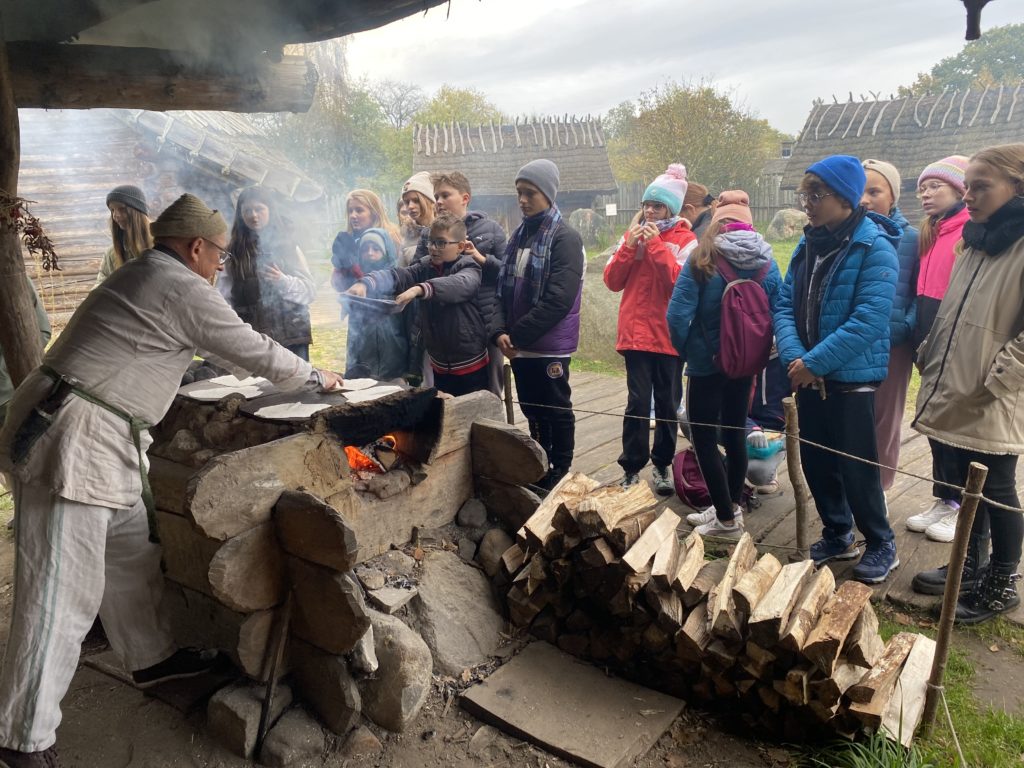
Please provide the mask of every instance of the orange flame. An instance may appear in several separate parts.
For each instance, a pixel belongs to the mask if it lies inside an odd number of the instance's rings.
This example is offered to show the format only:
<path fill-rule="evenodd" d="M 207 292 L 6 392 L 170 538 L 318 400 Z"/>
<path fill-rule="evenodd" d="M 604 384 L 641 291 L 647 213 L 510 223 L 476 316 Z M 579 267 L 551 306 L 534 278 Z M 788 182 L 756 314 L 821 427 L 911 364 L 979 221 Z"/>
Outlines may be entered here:
<path fill-rule="evenodd" d="M 350 445 L 343 447 L 350 467 L 353 471 L 367 471 L 377 473 L 381 473 L 381 468 L 371 459 L 364 454 L 360 449 L 355 446 Z"/>

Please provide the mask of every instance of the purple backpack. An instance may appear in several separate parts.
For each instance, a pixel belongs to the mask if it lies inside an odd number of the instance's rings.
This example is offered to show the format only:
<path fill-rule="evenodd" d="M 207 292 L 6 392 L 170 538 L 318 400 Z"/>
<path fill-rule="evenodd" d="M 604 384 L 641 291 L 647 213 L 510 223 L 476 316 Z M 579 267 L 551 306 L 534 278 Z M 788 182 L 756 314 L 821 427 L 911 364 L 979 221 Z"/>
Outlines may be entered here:
<path fill-rule="evenodd" d="M 672 465 L 673 478 L 676 494 L 684 504 L 697 511 L 702 511 L 714 505 L 698 463 L 693 447 L 688 447 L 675 455 Z M 747 508 L 758 507 L 760 503 L 751 484 L 745 480 L 742 495 L 742 505 Z"/>
<path fill-rule="evenodd" d="M 773 322 L 767 294 L 761 284 L 770 269 L 770 262 L 763 267 L 754 278 L 740 278 L 723 257 L 717 260 L 717 269 L 726 282 L 721 301 L 719 350 L 713 359 L 716 367 L 730 379 L 752 377 L 764 369 L 768 363 L 773 343 Z"/>

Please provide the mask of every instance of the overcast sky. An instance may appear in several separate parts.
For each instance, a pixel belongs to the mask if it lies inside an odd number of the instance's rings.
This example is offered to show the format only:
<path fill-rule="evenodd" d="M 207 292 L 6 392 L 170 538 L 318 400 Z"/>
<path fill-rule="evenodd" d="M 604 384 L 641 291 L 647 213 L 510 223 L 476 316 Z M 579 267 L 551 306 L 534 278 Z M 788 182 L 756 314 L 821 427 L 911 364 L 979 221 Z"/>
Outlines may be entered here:
<path fill-rule="evenodd" d="M 959 0 L 600 0 L 451 0 L 449 19 L 444 5 L 384 27 L 349 37 L 348 62 L 352 75 L 374 79 L 388 78 L 415 82 L 429 93 L 445 83 L 478 88 L 507 114 L 601 114 L 619 103 L 667 80 L 710 79 L 779 129 L 793 133 L 801 129 L 816 96 L 828 100 L 877 91 L 884 98 L 947 55 L 955 54 L 964 45 L 965 11 Z M 994 0 L 983 10 L 983 28 L 1024 21 L 1024 0 Z"/>

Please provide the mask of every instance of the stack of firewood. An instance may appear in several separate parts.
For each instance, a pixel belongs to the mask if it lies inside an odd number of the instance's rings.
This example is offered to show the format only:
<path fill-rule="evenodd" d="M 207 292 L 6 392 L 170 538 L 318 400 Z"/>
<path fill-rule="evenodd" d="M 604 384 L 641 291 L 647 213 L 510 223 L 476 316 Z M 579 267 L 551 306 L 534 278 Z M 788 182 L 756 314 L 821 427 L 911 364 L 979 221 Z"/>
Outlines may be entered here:
<path fill-rule="evenodd" d="M 706 559 L 703 539 L 695 534 L 679 538 L 680 517 L 669 509 L 657 510 L 658 500 L 645 483 L 631 487 L 603 486 L 581 474 L 570 474 L 552 491 L 518 532 L 517 542 L 504 553 L 497 586 L 504 592 L 512 621 L 570 653 L 615 669 L 624 675 L 683 697 L 722 703 L 753 726 L 789 739 L 838 734 L 852 737 L 859 729 L 880 729 L 907 745 L 919 723 L 935 643 L 922 635 L 900 632 L 886 643 L 880 638 L 869 586 L 851 581 L 837 587 L 830 568 L 815 569 L 810 560 L 783 565 L 772 553 L 758 555 L 750 535 L 745 533 L 725 559 Z"/>

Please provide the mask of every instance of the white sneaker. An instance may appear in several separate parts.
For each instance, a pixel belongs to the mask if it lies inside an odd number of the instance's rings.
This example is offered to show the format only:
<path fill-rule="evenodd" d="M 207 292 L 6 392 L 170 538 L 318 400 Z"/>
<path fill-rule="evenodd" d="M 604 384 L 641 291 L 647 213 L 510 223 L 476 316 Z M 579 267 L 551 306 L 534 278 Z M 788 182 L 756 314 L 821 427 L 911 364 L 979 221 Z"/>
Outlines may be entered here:
<path fill-rule="evenodd" d="M 705 525 L 717 520 L 717 515 L 714 505 L 700 512 L 692 513 L 687 515 L 686 520 L 690 525 L 695 527 Z M 743 521 L 743 513 L 738 507 L 734 514 L 734 519 L 742 525 Z"/>
<path fill-rule="evenodd" d="M 734 520 L 727 524 L 715 518 L 705 524 L 697 526 L 693 531 L 699 535 L 721 538 L 739 539 L 743 533 L 744 529 L 741 517 L 737 516 Z"/>
<path fill-rule="evenodd" d="M 926 538 L 934 541 L 947 543 L 952 542 L 955 536 L 956 528 L 959 513 L 955 512 L 928 526 L 925 531 Z"/>
<path fill-rule="evenodd" d="M 931 507 L 924 512 L 910 517 L 906 520 L 906 529 L 916 532 L 924 532 L 933 524 L 938 522 L 951 515 L 955 516 L 958 512 L 958 508 L 946 500 L 936 499 Z"/>

